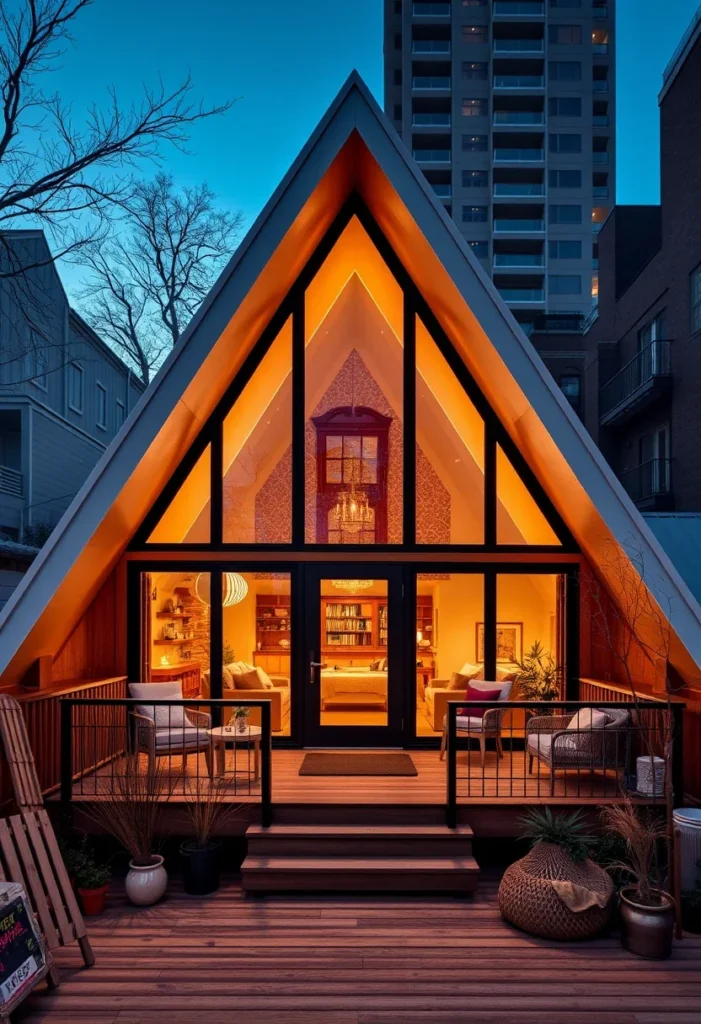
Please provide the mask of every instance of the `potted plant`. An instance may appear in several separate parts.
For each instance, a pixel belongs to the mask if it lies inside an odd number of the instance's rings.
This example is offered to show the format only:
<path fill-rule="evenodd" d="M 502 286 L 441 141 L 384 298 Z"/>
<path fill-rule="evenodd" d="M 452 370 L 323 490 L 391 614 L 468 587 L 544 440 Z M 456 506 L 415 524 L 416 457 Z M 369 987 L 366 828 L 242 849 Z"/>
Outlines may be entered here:
<path fill-rule="evenodd" d="M 610 870 L 619 871 L 631 878 L 633 882 L 620 890 L 620 912 L 622 943 L 632 953 L 648 959 L 665 959 L 671 954 L 674 920 L 674 899 L 662 887 L 658 863 L 658 844 L 668 839 L 665 821 L 647 811 L 643 817 L 628 800 L 624 804 L 605 807 L 601 813 L 603 825 L 609 833 L 619 836 L 625 843 L 625 857 L 609 865 Z"/>
<path fill-rule="evenodd" d="M 593 937 L 609 924 L 612 912 L 614 888 L 610 876 L 590 858 L 590 852 L 595 840 L 580 812 L 554 814 L 547 807 L 545 811 L 534 810 L 522 818 L 523 835 L 531 840 L 531 850 L 526 856 L 509 867 L 502 878 L 498 894 L 500 910 L 504 918 L 530 934 L 562 941 L 568 941 Z"/>
<path fill-rule="evenodd" d="M 529 701 L 555 701 L 560 699 L 560 690 L 557 667 L 551 653 L 545 650 L 540 641 L 536 640 L 522 661 L 516 661 L 519 671 L 516 677 L 519 687 L 520 698 Z"/>
<path fill-rule="evenodd" d="M 183 887 L 189 895 L 206 895 L 217 890 L 220 884 L 220 861 L 221 843 L 213 837 L 240 806 L 230 800 L 230 787 L 221 780 L 211 780 L 207 778 L 184 776 L 183 781 L 183 792 L 185 799 L 185 811 L 195 836 L 183 842 L 179 848 L 183 859 Z"/>
<path fill-rule="evenodd" d="M 233 717 L 236 730 L 241 733 L 245 732 L 247 725 L 247 720 L 250 716 L 251 712 L 251 708 L 248 706 L 236 706 L 233 710 Z"/>
<path fill-rule="evenodd" d="M 111 871 L 107 865 L 99 865 L 89 859 L 81 867 L 76 878 L 76 885 L 83 912 L 86 916 L 92 916 L 100 914 L 104 910 L 111 877 Z"/>
<path fill-rule="evenodd" d="M 163 864 L 164 858 L 154 852 L 155 840 L 161 820 L 164 802 L 172 793 L 170 778 L 156 759 L 152 763 L 140 760 L 138 753 L 127 753 L 122 762 L 116 765 L 114 775 L 110 776 L 114 789 L 113 794 L 92 803 L 86 811 L 103 829 L 109 833 L 126 849 L 130 856 L 129 869 L 125 882 L 127 897 L 136 905 L 151 905 L 161 900 L 167 885 L 167 874 Z"/>
<path fill-rule="evenodd" d="M 701 934 L 701 885 L 697 883 L 696 888 L 689 890 L 682 890 L 681 897 L 682 925 L 685 930 L 694 934 Z"/>
<path fill-rule="evenodd" d="M 59 838 L 58 843 L 59 847 L 71 885 L 75 890 L 77 877 L 85 865 L 91 861 L 90 851 L 88 845 L 87 835 L 83 835 L 79 845 L 75 845 L 63 838 Z"/>

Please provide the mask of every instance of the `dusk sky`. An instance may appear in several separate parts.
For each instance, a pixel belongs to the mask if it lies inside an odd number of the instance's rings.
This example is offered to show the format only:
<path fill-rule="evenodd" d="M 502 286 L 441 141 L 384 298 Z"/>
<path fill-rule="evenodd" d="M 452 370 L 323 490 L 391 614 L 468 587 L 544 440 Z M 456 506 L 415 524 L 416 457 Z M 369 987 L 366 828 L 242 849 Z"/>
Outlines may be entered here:
<path fill-rule="evenodd" d="M 263 4 L 244 0 L 199 0 L 97 0 L 74 23 L 75 46 L 64 53 L 61 70 L 51 76 L 52 87 L 73 103 L 76 118 L 88 102 L 102 103 L 106 88 L 113 83 L 123 104 L 138 98 L 141 83 L 154 84 L 160 76 L 171 87 L 191 71 L 196 94 L 211 102 L 238 98 L 228 115 L 207 121 L 195 130 L 188 155 L 164 149 L 164 163 L 181 185 L 207 181 L 227 207 L 244 211 L 247 227 L 256 216 L 351 70 L 356 67 L 382 105 L 382 0 L 354 0 L 349 5 L 330 0 L 268 0 Z M 658 201 L 658 96 L 663 70 L 697 8 L 699 0 L 618 0 L 617 30 L 618 92 L 617 129 L 618 159 L 617 199 L 619 203 L 653 203 Z M 75 274 L 62 272 L 70 289 Z"/>

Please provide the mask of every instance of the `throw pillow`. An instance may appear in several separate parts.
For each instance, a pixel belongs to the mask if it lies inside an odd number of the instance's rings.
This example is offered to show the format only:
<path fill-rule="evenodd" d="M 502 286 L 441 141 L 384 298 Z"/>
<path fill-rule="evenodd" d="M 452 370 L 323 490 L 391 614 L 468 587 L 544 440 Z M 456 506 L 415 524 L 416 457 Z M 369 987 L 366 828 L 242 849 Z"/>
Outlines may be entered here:
<path fill-rule="evenodd" d="M 479 689 L 468 684 L 466 696 L 465 700 L 486 701 L 498 701 L 502 693 L 501 686 L 493 689 Z M 458 709 L 458 715 L 468 715 L 473 718 L 482 718 L 486 709 L 487 708 L 475 707 L 467 709 Z"/>
<path fill-rule="evenodd" d="M 226 666 L 224 666 L 222 670 L 222 684 L 224 689 L 234 689 L 235 685 L 231 669 Z"/>
<path fill-rule="evenodd" d="M 261 687 L 265 689 L 273 689 L 273 684 L 270 678 L 263 668 L 257 666 L 254 670 L 257 674 Z"/>
<path fill-rule="evenodd" d="M 454 691 L 458 690 L 465 691 L 469 682 L 469 677 L 457 672 L 453 672 L 446 688 L 450 691 Z"/>
<path fill-rule="evenodd" d="M 515 681 L 520 671 L 517 666 L 513 667 L 507 667 L 497 667 L 496 673 L 497 681 L 502 682 Z"/>
<path fill-rule="evenodd" d="M 236 681 L 236 688 L 240 690 L 257 690 L 261 689 L 261 681 L 258 674 L 258 671 L 254 668 L 253 670 L 246 672 L 242 672 Z"/>
<path fill-rule="evenodd" d="M 467 677 L 467 680 L 477 678 L 482 672 L 484 667 L 480 664 L 473 664 L 466 661 L 459 671 L 460 675 Z"/>
<path fill-rule="evenodd" d="M 608 719 L 606 714 L 602 711 L 590 708 L 581 708 L 573 717 L 567 727 L 570 730 L 586 730 L 603 728 Z"/>
<path fill-rule="evenodd" d="M 369 666 L 369 667 L 371 671 L 378 671 L 380 667 L 380 660 L 378 659 L 371 662 Z"/>

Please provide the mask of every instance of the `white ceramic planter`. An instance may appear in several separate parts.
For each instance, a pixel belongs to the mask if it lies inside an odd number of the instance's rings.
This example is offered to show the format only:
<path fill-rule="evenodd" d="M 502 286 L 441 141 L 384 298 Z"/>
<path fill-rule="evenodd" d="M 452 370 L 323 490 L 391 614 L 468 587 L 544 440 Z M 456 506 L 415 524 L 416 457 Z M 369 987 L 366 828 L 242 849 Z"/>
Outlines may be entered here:
<path fill-rule="evenodd" d="M 130 869 L 126 877 L 125 886 L 127 896 L 134 905 L 141 906 L 147 906 L 157 903 L 163 896 L 167 886 L 168 876 L 163 864 L 163 857 L 159 855 L 153 855 L 153 864 L 145 866 L 136 865 L 131 860 L 129 864 Z"/>

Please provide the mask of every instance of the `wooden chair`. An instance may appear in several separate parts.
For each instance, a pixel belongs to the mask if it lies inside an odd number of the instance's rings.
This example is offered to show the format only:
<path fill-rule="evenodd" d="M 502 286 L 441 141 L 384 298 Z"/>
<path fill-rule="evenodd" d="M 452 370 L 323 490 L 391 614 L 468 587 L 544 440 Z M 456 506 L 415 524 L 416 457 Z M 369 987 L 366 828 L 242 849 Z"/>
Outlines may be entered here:
<path fill-rule="evenodd" d="M 14 881 L 22 885 L 31 901 L 49 950 L 77 941 L 86 966 L 93 966 L 95 959 L 87 934 L 87 930 L 60 852 L 54 830 L 44 806 L 35 765 L 20 705 L 8 694 L 0 694 L 0 737 L 10 772 L 15 800 L 20 813 L 0 820 L 0 874 L 4 880 Z M 59 980 L 58 970 L 54 965 L 48 976 L 50 983 L 57 985 Z"/>

